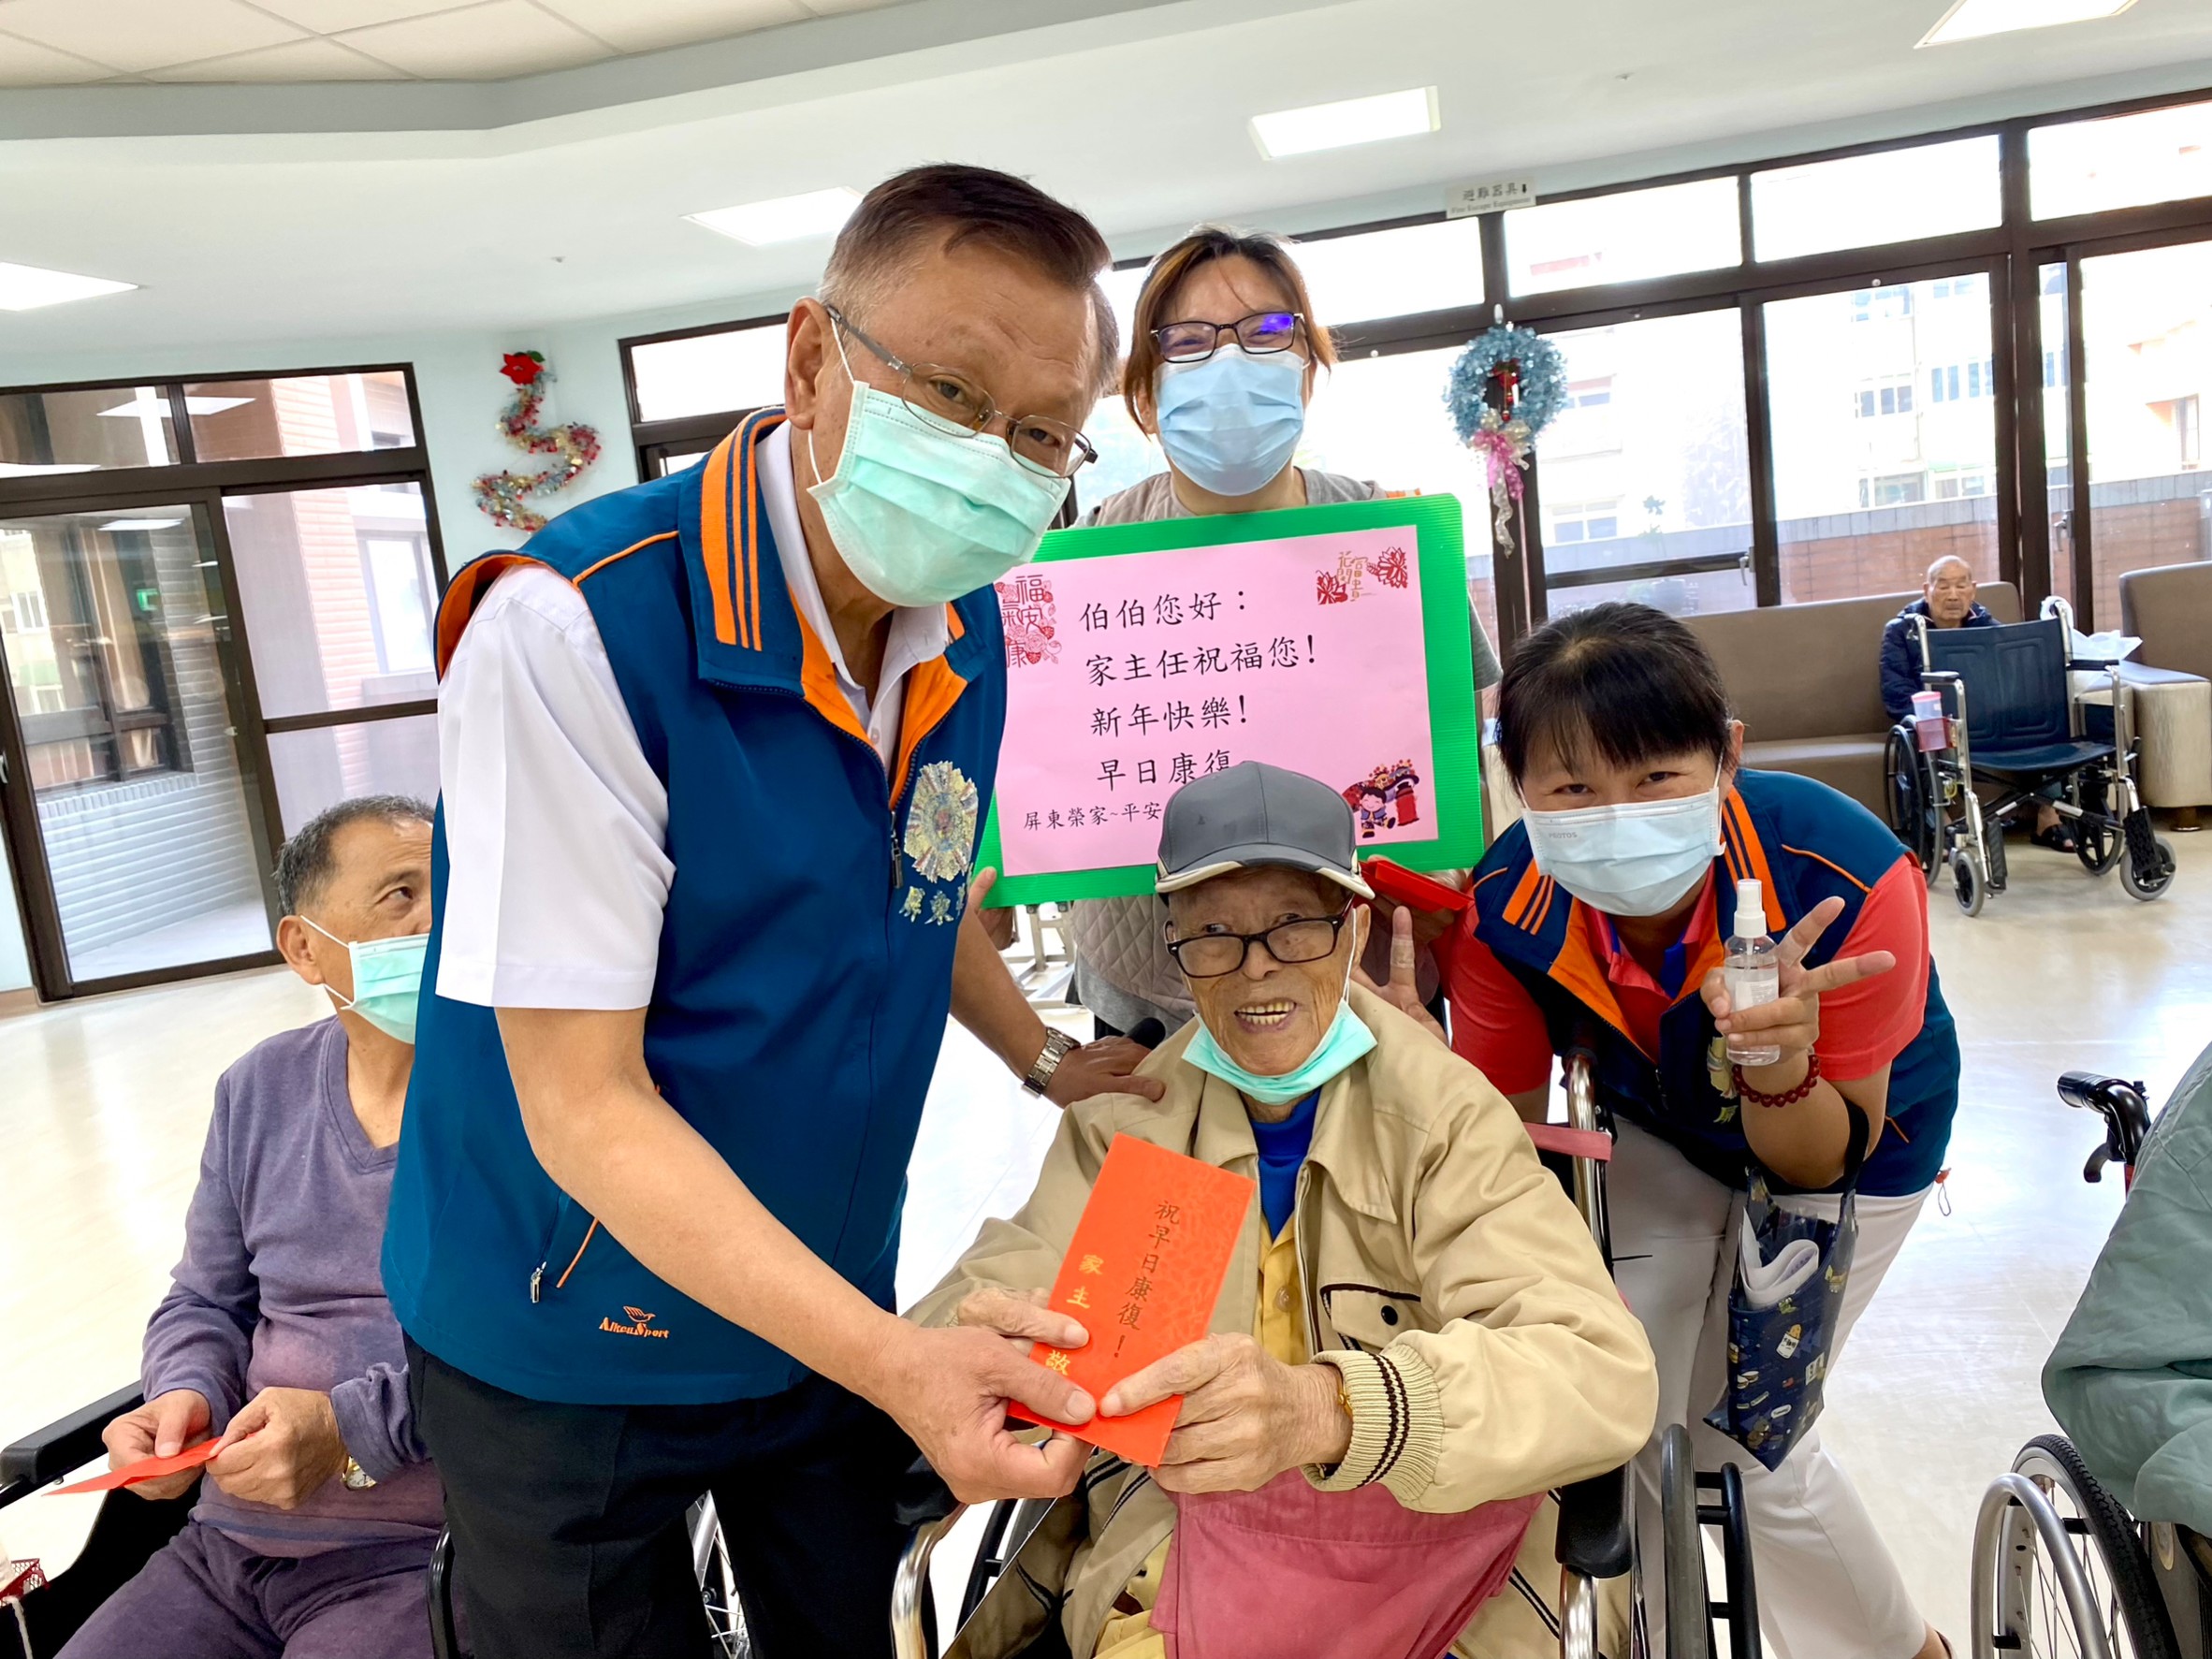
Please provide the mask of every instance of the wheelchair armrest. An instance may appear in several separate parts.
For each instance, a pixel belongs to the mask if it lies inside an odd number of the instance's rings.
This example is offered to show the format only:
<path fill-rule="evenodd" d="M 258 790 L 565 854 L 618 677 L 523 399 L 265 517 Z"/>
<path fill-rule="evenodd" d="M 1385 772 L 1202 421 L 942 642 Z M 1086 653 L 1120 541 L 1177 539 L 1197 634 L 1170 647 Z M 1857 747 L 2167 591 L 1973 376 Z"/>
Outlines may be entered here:
<path fill-rule="evenodd" d="M 100 1433 L 110 1419 L 143 1404 L 143 1394 L 135 1383 L 37 1430 L 0 1450 L 0 1492 L 10 1497 L 23 1495 L 14 1490 L 20 1485 L 26 1492 L 43 1486 L 100 1456 L 105 1449 Z"/>
<path fill-rule="evenodd" d="M 1556 1552 L 1560 1564 L 1594 1579 L 1619 1578 L 1630 1572 L 1633 1561 L 1633 1535 L 1630 1505 L 1630 1466 L 1562 1488 L 1558 1494 L 1559 1510 Z"/>
<path fill-rule="evenodd" d="M 910 1531 L 941 1521 L 961 1506 L 953 1493 L 926 1460 L 918 1457 L 901 1478 L 895 1494 L 895 1514 L 898 1524 Z"/>

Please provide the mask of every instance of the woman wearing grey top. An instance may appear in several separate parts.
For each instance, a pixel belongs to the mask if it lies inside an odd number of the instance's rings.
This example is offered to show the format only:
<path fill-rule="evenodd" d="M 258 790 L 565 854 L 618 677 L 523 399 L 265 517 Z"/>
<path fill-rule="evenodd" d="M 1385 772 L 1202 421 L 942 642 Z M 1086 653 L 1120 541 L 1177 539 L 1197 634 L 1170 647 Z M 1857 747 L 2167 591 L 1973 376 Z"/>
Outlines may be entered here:
<path fill-rule="evenodd" d="M 1160 442 L 1169 469 L 1111 496 L 1084 516 L 1083 525 L 1113 525 L 1216 514 L 1247 513 L 1375 499 L 1386 493 L 1374 483 L 1297 466 L 1293 458 L 1319 370 L 1337 360 L 1328 329 L 1315 317 L 1303 278 L 1282 240 L 1271 236 L 1201 226 L 1155 259 L 1138 298 L 1121 392 L 1136 425 Z M 1155 1017 L 1171 1032 L 1192 1017 L 1192 1004 L 1162 941 L 1157 900 L 1139 897 L 1077 902 L 1069 922 L 1076 958 L 1074 994 L 1108 1036 Z M 1477 687 L 1496 684 L 1500 670 L 1491 642 L 1470 610 Z M 1389 974 L 1390 932 L 1377 929 L 1366 970 L 1379 982 Z M 1437 978 L 1424 952 L 1418 974 L 1422 997 L 1433 995 Z"/>

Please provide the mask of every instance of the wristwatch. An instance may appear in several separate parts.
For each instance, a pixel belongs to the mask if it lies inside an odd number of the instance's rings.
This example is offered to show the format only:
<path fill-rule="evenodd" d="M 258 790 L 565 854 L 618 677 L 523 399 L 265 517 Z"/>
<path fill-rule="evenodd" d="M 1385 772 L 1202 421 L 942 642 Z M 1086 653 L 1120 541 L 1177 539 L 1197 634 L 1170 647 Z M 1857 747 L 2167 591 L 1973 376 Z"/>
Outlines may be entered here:
<path fill-rule="evenodd" d="M 1082 1045 L 1080 1041 L 1062 1030 L 1048 1029 L 1042 1049 L 1022 1082 L 1022 1087 L 1033 1096 L 1043 1097 L 1066 1055 Z"/>
<path fill-rule="evenodd" d="M 364 1491 L 374 1487 L 378 1483 L 365 1472 L 352 1455 L 348 1452 L 341 1476 L 342 1485 L 349 1491 Z"/>

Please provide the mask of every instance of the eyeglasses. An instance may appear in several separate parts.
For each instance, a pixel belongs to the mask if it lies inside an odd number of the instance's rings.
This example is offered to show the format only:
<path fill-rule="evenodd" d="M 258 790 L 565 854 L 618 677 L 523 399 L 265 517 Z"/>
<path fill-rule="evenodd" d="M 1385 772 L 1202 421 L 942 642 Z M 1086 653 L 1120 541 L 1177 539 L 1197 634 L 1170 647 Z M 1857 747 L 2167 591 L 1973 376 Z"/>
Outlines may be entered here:
<path fill-rule="evenodd" d="M 824 306 L 834 324 L 901 377 L 897 394 L 917 415 L 973 435 L 990 431 L 1004 438 L 1016 459 L 1029 469 L 1046 476 L 1070 477 L 1098 456 L 1096 449 L 1079 429 L 1051 416 L 1002 415 L 992 397 L 966 374 L 936 364 L 909 363 L 876 342 L 833 307 Z"/>
<path fill-rule="evenodd" d="M 1335 917 L 1296 918 L 1253 934 L 1206 934 L 1166 940 L 1168 949 L 1189 979 L 1221 977 L 1243 968 L 1254 942 L 1264 942 L 1270 955 L 1279 964 L 1289 965 L 1323 959 L 1334 952 L 1340 931 L 1353 914 L 1353 907 L 1349 902 Z"/>
<path fill-rule="evenodd" d="M 1243 350 L 1251 355 L 1265 355 L 1289 350 L 1297 343 L 1304 319 L 1296 312 L 1275 311 L 1251 313 L 1231 324 L 1187 321 L 1171 323 L 1151 330 L 1164 361 L 1179 363 L 1204 361 L 1216 353 L 1223 334 L 1232 334 Z"/>

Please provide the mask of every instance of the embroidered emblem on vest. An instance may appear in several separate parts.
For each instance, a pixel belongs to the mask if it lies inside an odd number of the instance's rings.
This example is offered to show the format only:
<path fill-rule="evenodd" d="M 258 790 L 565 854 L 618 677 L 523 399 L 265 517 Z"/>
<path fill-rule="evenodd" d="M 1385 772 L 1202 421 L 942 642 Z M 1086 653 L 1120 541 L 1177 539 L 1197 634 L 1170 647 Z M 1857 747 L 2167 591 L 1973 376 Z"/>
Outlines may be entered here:
<path fill-rule="evenodd" d="M 916 777 L 909 807 L 902 850 L 913 878 L 899 902 L 899 912 L 912 923 L 926 919 L 931 925 L 946 925 L 956 922 L 967 898 L 967 880 L 976 844 L 980 798 L 975 785 L 951 762 L 936 762 L 924 766 Z"/>

